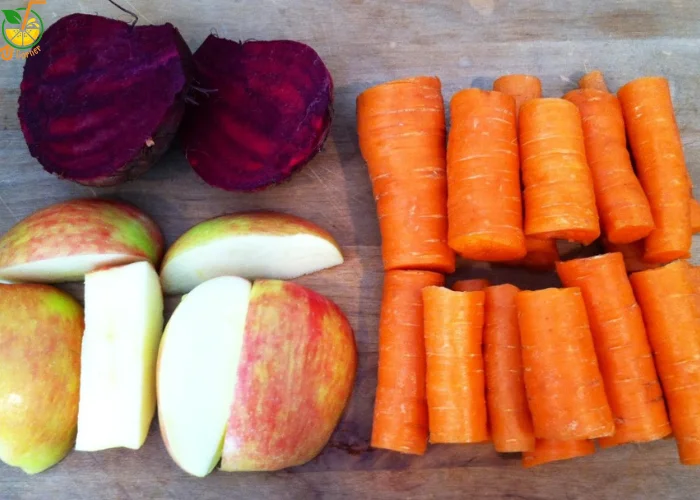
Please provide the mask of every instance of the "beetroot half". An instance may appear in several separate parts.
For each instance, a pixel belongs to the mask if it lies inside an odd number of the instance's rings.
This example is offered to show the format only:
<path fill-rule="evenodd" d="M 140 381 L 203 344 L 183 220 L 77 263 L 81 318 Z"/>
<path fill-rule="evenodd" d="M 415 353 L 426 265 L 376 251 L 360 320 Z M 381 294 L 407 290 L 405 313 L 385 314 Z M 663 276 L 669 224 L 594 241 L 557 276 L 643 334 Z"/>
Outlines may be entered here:
<path fill-rule="evenodd" d="M 333 86 L 331 75 L 319 56 L 310 46 L 294 41 L 255 41 L 239 43 L 210 35 L 194 54 L 195 84 L 202 91 L 188 107 L 183 125 L 182 141 L 187 159 L 195 171 L 209 184 L 230 191 L 253 191 L 283 181 L 314 157 L 321 148 L 329 132 L 332 118 Z"/>
<path fill-rule="evenodd" d="M 75 14 L 57 20 L 43 35 L 40 53 L 27 59 L 22 80 L 18 114 L 29 151 L 47 171 L 85 185 L 98 186 L 113 185 L 134 178 L 149 169 L 169 147 L 184 115 L 186 95 L 190 87 L 192 76 L 191 52 L 178 31 L 171 24 L 133 27 L 124 22 L 93 15 Z"/>

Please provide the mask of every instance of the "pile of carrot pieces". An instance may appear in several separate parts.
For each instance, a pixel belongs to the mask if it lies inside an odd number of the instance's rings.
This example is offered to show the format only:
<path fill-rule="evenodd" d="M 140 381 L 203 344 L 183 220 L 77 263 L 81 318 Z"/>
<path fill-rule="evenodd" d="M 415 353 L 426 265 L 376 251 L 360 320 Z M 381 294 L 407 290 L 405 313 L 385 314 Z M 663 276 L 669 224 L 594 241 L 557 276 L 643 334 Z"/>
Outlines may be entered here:
<path fill-rule="evenodd" d="M 596 441 L 601 448 L 675 437 L 682 464 L 700 464 L 700 269 L 689 265 L 692 234 L 700 231 L 700 204 L 694 200 L 667 79 L 650 76 L 631 81 L 613 95 L 598 70 L 581 78 L 579 87 L 560 98 L 542 98 L 541 81 L 531 75 L 508 75 L 494 81 L 494 90 L 467 89 L 457 92 L 450 102 L 451 126 L 448 135 L 440 81 L 433 77 L 414 77 L 372 87 L 357 97 L 357 119 L 361 152 L 368 166 L 379 217 L 385 275 L 379 329 L 379 366 L 371 446 L 421 456 L 429 443 L 492 443 L 498 453 L 521 452 L 524 467 L 594 454 Z M 493 286 L 485 279 L 462 280 L 446 289 L 444 276 L 455 271 L 456 258 L 543 270 L 556 270 L 563 287 L 529 291 L 507 284 Z M 599 241 L 606 254 L 562 261 L 556 247 L 560 240 L 588 245 Z"/>

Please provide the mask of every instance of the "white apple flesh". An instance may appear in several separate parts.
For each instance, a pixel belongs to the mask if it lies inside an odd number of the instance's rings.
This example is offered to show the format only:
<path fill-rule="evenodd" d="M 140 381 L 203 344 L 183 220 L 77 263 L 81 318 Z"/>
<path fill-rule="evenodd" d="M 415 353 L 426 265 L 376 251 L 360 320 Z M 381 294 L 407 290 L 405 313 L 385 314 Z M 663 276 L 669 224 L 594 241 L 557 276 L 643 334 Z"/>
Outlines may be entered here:
<path fill-rule="evenodd" d="M 82 343 L 80 394 L 76 451 L 95 451 L 118 447 L 137 449 L 144 444 L 155 410 L 156 395 L 155 386 L 155 370 L 159 343 L 163 328 L 163 298 L 157 274 L 149 262 L 140 262 L 90 273 L 85 277 L 85 331 Z"/>
<path fill-rule="evenodd" d="M 235 277 L 220 277 L 201 284 L 184 297 L 174 312 L 166 327 L 159 351 L 157 379 L 159 424 L 166 447 L 173 460 L 185 471 L 199 477 L 206 476 L 217 464 L 221 456 L 225 430 L 234 396 L 237 370 L 240 359 L 251 290 L 250 281 Z"/>

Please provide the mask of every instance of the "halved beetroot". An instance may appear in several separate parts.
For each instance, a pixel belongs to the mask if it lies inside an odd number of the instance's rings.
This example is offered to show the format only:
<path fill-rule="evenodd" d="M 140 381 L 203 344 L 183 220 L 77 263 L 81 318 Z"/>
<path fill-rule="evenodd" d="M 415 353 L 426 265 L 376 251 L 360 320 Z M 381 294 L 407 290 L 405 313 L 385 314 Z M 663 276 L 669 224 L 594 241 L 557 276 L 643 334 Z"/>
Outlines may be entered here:
<path fill-rule="evenodd" d="M 168 148 L 176 134 L 184 113 L 186 94 L 190 87 L 192 75 L 191 53 L 177 29 L 170 24 L 132 27 L 127 23 L 94 15 L 74 14 L 58 20 L 43 35 L 40 53 L 28 58 L 24 70 L 19 101 L 19 118 L 30 152 L 47 171 L 86 185 L 99 186 L 113 185 L 138 176 L 150 168 Z"/>
<path fill-rule="evenodd" d="M 197 103 L 188 106 L 183 126 L 183 144 L 186 156 L 194 170 L 210 185 L 232 191 L 252 191 L 283 181 L 314 157 L 321 148 L 329 132 L 332 116 L 333 86 L 331 75 L 319 56 L 310 46 L 294 41 L 255 41 L 239 43 L 210 35 L 194 55 L 196 87 L 203 91 L 195 99 Z"/>

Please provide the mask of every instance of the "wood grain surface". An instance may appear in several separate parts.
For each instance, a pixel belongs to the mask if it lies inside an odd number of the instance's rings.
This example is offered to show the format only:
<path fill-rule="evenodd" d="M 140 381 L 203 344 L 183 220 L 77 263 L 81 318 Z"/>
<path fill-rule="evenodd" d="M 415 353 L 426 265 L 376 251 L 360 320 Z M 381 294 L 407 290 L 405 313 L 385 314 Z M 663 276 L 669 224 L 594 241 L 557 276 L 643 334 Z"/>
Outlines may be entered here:
<path fill-rule="evenodd" d="M 571 88 L 586 69 L 599 68 L 606 73 L 611 89 L 641 75 L 658 74 L 669 77 L 689 167 L 696 182 L 700 185 L 700 3 L 696 0 L 551 0 L 529 1 L 491 0 L 452 1 L 312 0 L 121 0 L 123 5 L 139 13 L 141 23 L 173 22 L 194 51 L 211 31 L 235 40 L 291 38 L 308 43 L 321 54 L 334 76 L 336 87 L 336 117 L 329 142 L 313 162 L 284 185 L 251 195 L 234 194 L 210 188 L 194 174 L 177 148 L 141 179 L 115 188 L 91 189 L 58 179 L 44 172 L 27 151 L 16 117 L 22 61 L 0 62 L 0 232 L 37 209 L 68 198 L 101 196 L 127 199 L 155 217 L 170 244 L 190 226 L 204 219 L 241 209 L 272 209 L 304 216 L 334 233 L 347 257 L 345 265 L 298 280 L 335 300 L 347 314 L 355 330 L 360 357 L 358 379 L 347 412 L 323 454 L 305 466 L 276 473 L 214 473 L 203 480 L 187 476 L 167 457 L 155 421 L 145 446 L 139 451 L 114 450 L 97 453 L 72 453 L 56 467 L 34 477 L 0 464 L 0 499 L 92 500 L 96 499 L 359 498 L 666 499 L 699 498 L 700 469 L 679 466 L 673 441 L 618 447 L 585 458 L 523 471 L 518 458 L 496 454 L 489 445 L 431 446 L 424 457 L 410 457 L 368 448 L 376 377 L 378 313 L 382 279 L 379 234 L 369 180 L 358 149 L 355 128 L 355 98 L 362 89 L 390 79 L 417 74 L 435 74 L 443 80 L 446 101 L 459 89 L 471 86 L 489 88 L 496 77 L 510 72 L 528 72 L 540 76 L 547 96 L 559 96 Z M 49 0 L 37 9 L 47 25 L 72 12 L 94 13 L 129 20 L 105 0 Z M 558 283 L 556 277 L 513 270 L 490 270 L 486 267 L 462 270 L 460 276 L 489 276 L 497 283 L 508 281 L 529 289 Z M 20 7 L 21 0 L 4 0 L 3 8 Z M 80 285 L 69 285 L 65 288 L 81 298 Z M 177 301 L 170 298 L 168 314 Z"/>

